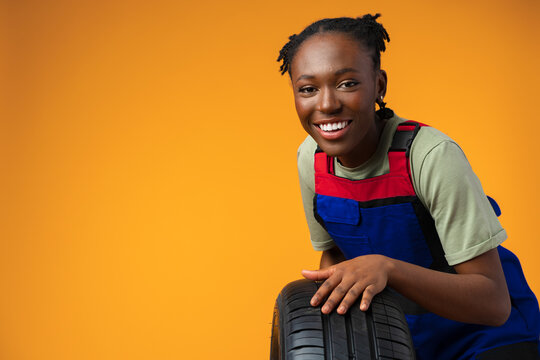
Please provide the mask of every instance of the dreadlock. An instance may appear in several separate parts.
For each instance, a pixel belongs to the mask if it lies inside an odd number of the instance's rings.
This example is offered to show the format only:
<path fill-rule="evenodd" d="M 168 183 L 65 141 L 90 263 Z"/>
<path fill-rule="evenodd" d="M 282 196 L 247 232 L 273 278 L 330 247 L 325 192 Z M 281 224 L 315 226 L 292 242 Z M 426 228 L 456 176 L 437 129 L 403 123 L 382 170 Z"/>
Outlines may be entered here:
<path fill-rule="evenodd" d="M 380 53 L 386 50 L 386 42 L 390 41 L 389 35 L 384 27 L 376 21 L 380 16 L 379 12 L 375 15 L 367 14 L 361 17 L 355 18 L 343 17 L 322 19 L 313 23 L 307 27 L 298 35 L 294 34 L 289 37 L 289 42 L 286 43 L 280 51 L 277 61 L 283 61 L 280 70 L 282 75 L 288 72 L 291 77 L 291 63 L 298 49 L 303 42 L 310 37 L 318 33 L 331 32 L 338 32 L 347 34 L 369 49 L 371 55 L 375 70 L 380 69 Z M 380 99 L 377 103 L 380 108 L 376 113 L 379 119 L 386 119 L 391 118 L 394 114 L 391 109 L 384 106 L 387 104 Z"/>
<path fill-rule="evenodd" d="M 303 42 L 314 34 L 326 32 L 339 32 L 348 34 L 368 48 L 372 53 L 372 58 L 375 69 L 380 69 L 380 53 L 386 50 L 385 41 L 390 42 L 388 33 L 381 24 L 375 20 L 381 15 L 378 12 L 375 16 L 369 14 L 356 18 L 343 17 L 337 18 L 328 18 L 317 21 L 307 27 L 298 35 L 294 34 L 289 37 L 289 42 L 284 45 L 279 54 L 277 61 L 283 61 L 280 70 L 282 75 L 288 72 L 291 77 L 291 63 L 299 47 Z"/>

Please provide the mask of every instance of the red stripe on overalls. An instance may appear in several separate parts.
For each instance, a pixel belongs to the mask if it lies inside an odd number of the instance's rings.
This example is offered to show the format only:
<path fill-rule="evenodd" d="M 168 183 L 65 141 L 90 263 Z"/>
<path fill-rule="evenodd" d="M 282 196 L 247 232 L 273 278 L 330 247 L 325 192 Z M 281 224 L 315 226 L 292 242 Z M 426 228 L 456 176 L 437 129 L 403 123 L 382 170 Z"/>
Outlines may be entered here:
<path fill-rule="evenodd" d="M 339 177 L 334 175 L 333 163 L 334 158 L 328 156 L 323 152 L 319 152 L 315 154 L 314 164 L 315 170 L 315 193 L 322 195 L 345 198 L 363 202 L 373 200 L 396 197 L 409 196 L 416 196 L 410 177 L 409 160 L 405 155 L 405 151 L 389 151 L 388 156 L 390 169 L 389 173 L 371 178 L 360 180 L 352 180 Z M 404 123 L 399 125 L 396 131 L 410 131 L 414 130 L 415 124 Z"/>

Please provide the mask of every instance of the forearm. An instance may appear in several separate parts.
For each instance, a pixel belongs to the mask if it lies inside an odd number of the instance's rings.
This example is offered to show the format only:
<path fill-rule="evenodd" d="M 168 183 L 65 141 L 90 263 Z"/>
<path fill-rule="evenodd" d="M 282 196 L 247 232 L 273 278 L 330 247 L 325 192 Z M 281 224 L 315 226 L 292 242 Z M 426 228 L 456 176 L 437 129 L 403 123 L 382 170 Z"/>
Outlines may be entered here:
<path fill-rule="evenodd" d="M 323 251 L 320 262 L 320 269 L 326 268 L 339 263 L 346 260 L 345 256 L 343 254 L 340 249 L 336 246 L 334 246 L 334 247 L 328 250 Z"/>
<path fill-rule="evenodd" d="M 495 326 L 503 324 L 510 314 L 510 300 L 497 249 L 493 249 L 470 260 L 454 266 L 457 274 L 450 274 L 436 271 L 376 254 L 360 256 L 315 271 L 303 270 L 304 277 L 313 280 L 325 280 L 311 300 L 312 306 L 317 306 L 324 302 L 321 311 L 326 314 L 336 309 L 339 314 L 344 314 L 361 297 L 360 309 L 364 311 L 368 309 L 373 297 L 388 285 L 427 310 L 443 317 L 463 322 Z M 325 254 L 321 260 L 322 265 L 331 259 L 336 260 L 332 255 L 327 260 Z"/>
<path fill-rule="evenodd" d="M 426 309 L 443 317 L 459 321 L 495 326 L 503 324 L 509 316 L 510 308 L 510 301 L 502 268 L 484 273 L 468 273 L 470 266 L 466 263 L 456 266 L 457 274 L 445 273 L 428 269 L 397 260 L 389 259 L 388 285 Z M 497 256 L 496 264 L 500 267 L 496 250 L 493 250 L 479 257 L 481 263 L 483 257 L 491 258 L 489 264 L 493 264 L 493 257 Z"/>

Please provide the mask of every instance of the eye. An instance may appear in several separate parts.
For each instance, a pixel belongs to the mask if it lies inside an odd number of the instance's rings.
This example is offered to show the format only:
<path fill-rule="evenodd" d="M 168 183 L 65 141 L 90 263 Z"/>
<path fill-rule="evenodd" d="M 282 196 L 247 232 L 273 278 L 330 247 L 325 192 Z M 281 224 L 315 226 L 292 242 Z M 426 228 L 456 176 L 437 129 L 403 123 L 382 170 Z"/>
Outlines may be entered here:
<path fill-rule="evenodd" d="M 311 86 L 303 86 L 305 87 L 301 87 L 298 91 L 300 93 L 306 94 L 310 94 L 314 93 L 317 89 L 315 87 Z"/>
<path fill-rule="evenodd" d="M 354 80 L 348 80 L 341 82 L 338 86 L 338 88 L 350 88 L 355 86 L 359 84 L 359 82 Z"/>

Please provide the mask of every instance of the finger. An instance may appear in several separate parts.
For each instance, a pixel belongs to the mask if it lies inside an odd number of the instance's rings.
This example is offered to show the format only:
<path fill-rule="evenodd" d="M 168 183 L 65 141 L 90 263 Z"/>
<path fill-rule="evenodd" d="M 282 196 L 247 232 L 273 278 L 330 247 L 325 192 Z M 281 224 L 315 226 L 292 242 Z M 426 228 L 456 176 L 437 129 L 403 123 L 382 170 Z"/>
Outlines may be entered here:
<path fill-rule="evenodd" d="M 306 278 L 310 280 L 323 280 L 329 278 L 335 271 L 335 267 L 331 267 L 329 268 L 318 270 L 302 270 L 302 275 Z"/>
<path fill-rule="evenodd" d="M 342 300 L 350 290 L 355 283 L 355 282 L 350 280 L 346 282 L 344 279 L 335 287 L 322 308 L 321 311 L 326 314 L 330 313 Z"/>
<path fill-rule="evenodd" d="M 325 298 L 329 295 L 332 291 L 341 281 L 342 276 L 340 272 L 335 272 L 332 276 L 325 280 L 323 284 L 319 288 L 315 294 L 312 298 L 310 302 L 312 306 L 316 306 Z"/>
<path fill-rule="evenodd" d="M 365 311 L 368 309 L 374 296 L 380 292 L 374 284 L 367 286 L 364 290 L 360 306 L 360 310 Z"/>
<path fill-rule="evenodd" d="M 364 289 L 362 285 L 358 283 L 357 283 L 349 289 L 349 290 L 341 302 L 339 307 L 338 308 L 337 312 L 342 315 L 345 314 L 362 294 L 363 289 Z"/>

